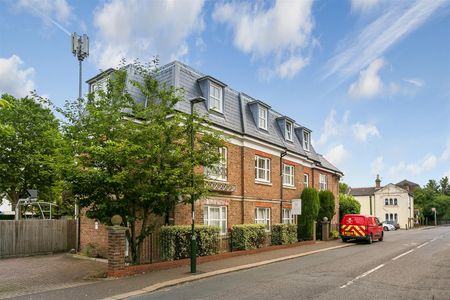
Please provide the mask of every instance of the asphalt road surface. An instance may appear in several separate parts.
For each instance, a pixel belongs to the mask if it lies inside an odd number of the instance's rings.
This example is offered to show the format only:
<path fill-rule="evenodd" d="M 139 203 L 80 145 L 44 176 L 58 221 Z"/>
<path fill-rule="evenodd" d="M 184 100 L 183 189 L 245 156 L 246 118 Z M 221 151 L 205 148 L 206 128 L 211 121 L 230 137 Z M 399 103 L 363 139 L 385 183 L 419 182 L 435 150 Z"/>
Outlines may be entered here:
<path fill-rule="evenodd" d="M 137 297 L 132 299 L 291 299 L 450 299 L 450 227 L 438 227 L 433 229 L 385 232 L 385 241 L 371 244 L 357 243 L 350 247 L 342 248 L 239 272 L 231 273 L 169 288 Z"/>

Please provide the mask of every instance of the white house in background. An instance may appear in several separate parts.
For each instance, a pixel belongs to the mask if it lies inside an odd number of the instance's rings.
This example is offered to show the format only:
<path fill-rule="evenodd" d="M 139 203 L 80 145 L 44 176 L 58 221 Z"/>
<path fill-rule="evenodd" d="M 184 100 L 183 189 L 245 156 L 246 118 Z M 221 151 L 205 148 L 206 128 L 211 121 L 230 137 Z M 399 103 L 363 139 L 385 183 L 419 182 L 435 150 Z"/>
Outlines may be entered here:
<path fill-rule="evenodd" d="M 370 215 L 375 215 L 381 221 L 391 221 L 399 224 L 401 228 L 409 228 L 414 226 L 414 200 L 412 192 L 418 185 L 410 181 L 404 180 L 396 184 L 389 183 L 385 186 L 381 187 L 381 181 L 378 175 L 374 187 L 351 188 L 349 192 L 361 205 L 361 214 Z"/>

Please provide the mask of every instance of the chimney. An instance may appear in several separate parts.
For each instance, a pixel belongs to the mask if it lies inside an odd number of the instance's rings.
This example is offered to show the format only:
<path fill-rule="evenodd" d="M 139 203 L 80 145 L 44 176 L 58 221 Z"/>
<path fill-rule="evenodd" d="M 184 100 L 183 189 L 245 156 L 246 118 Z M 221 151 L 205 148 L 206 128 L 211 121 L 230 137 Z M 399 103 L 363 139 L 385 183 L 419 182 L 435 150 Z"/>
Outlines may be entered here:
<path fill-rule="evenodd" d="M 375 181 L 376 186 L 375 187 L 379 189 L 381 186 L 380 185 L 381 181 L 378 174 L 377 173 L 377 177 Z"/>

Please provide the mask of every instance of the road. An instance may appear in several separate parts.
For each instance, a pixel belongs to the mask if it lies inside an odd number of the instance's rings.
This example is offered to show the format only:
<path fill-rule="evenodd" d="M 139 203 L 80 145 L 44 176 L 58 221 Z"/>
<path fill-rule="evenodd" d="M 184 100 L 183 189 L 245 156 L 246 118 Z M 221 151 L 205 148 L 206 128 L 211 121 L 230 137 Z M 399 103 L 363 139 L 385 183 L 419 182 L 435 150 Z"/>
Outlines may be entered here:
<path fill-rule="evenodd" d="M 371 245 L 356 243 L 352 246 L 238 272 L 228 274 L 169 288 L 137 297 L 132 299 L 300 299 L 450 299 L 450 227 L 439 227 L 434 229 L 386 232 L 384 242 L 375 242 Z"/>

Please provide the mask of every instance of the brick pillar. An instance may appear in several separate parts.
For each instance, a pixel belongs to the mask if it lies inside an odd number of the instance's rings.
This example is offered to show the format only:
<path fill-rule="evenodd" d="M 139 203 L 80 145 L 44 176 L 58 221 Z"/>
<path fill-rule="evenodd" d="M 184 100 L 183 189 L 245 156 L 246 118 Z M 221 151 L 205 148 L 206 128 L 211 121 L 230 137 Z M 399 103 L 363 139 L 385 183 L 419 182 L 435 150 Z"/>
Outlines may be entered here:
<path fill-rule="evenodd" d="M 125 266 L 125 245 L 126 247 L 125 238 L 126 240 L 125 232 L 128 228 L 117 225 L 107 227 L 108 233 L 108 277 L 121 277 Z"/>

